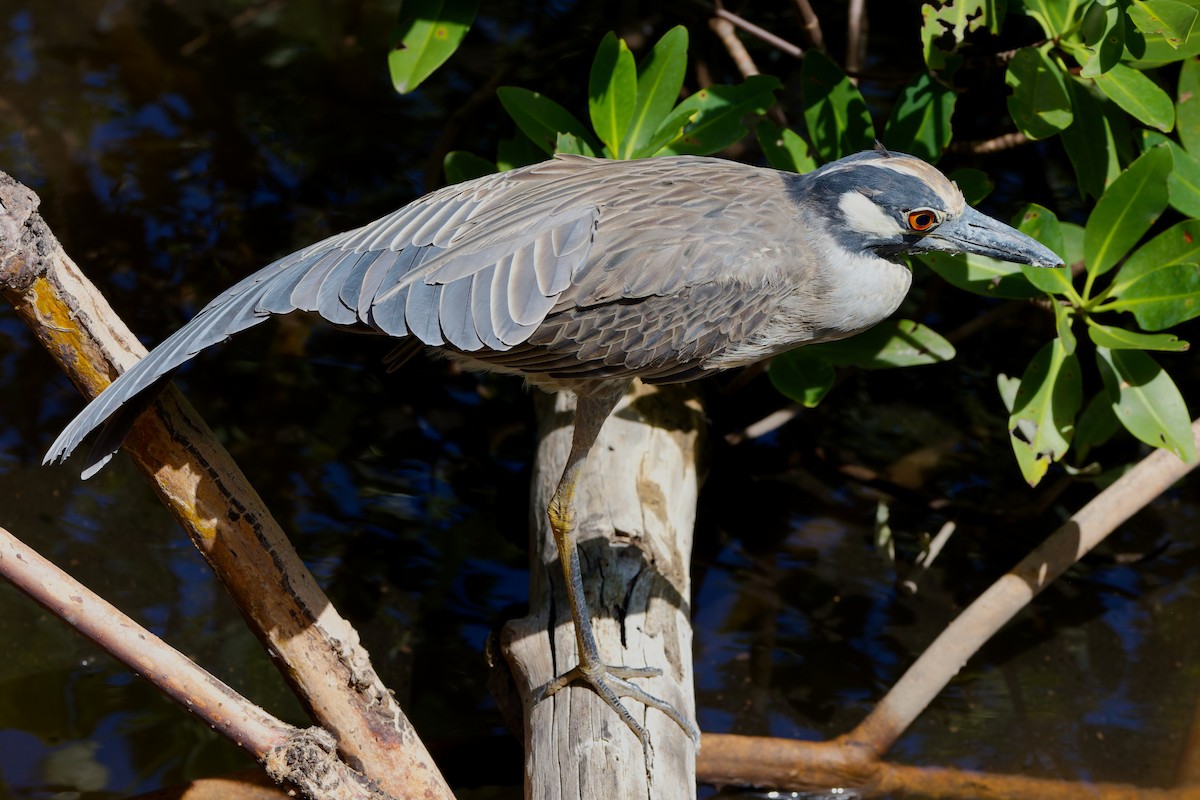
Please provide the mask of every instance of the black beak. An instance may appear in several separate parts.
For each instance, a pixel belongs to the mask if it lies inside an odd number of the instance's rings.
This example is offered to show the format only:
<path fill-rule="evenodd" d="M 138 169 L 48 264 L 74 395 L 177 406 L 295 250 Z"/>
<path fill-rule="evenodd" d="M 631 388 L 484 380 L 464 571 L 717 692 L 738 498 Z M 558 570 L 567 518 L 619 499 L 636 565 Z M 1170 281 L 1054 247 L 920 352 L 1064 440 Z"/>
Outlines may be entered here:
<path fill-rule="evenodd" d="M 1055 268 L 1063 265 L 1062 259 L 1054 252 L 1032 238 L 1007 225 L 985 215 L 968 206 L 961 215 L 945 222 L 932 232 L 909 245 L 909 252 L 941 251 L 951 253 L 972 253 L 1015 263 L 1021 263 L 1039 267 Z"/>

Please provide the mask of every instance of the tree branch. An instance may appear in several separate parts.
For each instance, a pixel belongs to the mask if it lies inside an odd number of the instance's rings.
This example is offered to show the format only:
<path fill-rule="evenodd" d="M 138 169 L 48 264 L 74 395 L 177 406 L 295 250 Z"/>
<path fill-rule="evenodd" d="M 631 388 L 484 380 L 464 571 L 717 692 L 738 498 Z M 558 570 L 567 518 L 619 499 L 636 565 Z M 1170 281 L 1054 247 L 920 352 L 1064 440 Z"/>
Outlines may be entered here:
<path fill-rule="evenodd" d="M 792 0 L 803 25 L 803 29 L 811 47 L 820 51 L 825 52 L 825 44 L 819 19 L 808 0 Z"/>
<path fill-rule="evenodd" d="M 601 654 L 609 664 L 659 667 L 664 675 L 633 682 L 695 719 L 691 640 L 689 563 L 699 481 L 697 458 L 705 421 L 691 390 L 685 387 L 650 387 L 637 384 L 606 421 L 584 467 L 576 495 L 576 538 L 584 568 L 584 585 Z M 526 753 L 526 797 L 583 800 L 596 797 L 684 800 L 695 797 L 695 747 L 691 737 L 666 715 L 627 698 L 623 703 L 651 735 L 653 765 L 646 765 L 640 741 L 589 686 L 571 686 L 533 706 L 532 692 L 577 663 L 576 642 L 546 509 L 567 458 L 571 437 L 570 416 L 574 397 L 535 395 L 539 419 L 539 439 L 531 504 L 532 529 L 530 615 L 505 625 L 501 646 L 523 698 Z"/>
<path fill-rule="evenodd" d="M 344 758 L 397 797 L 423 786 L 431 798 L 453 797 L 408 721 L 374 671 L 353 627 L 335 611 L 253 488 L 178 390 L 170 386 L 137 421 L 124 447 L 220 579 L 317 723 L 335 735 Z M 32 191 L 0 172 L 0 292 L 86 397 L 97 395 L 114 376 L 146 353 L 143 347 L 66 254 L 37 211 L 38 199 Z"/>
<path fill-rule="evenodd" d="M 715 16 L 709 19 L 709 26 L 722 42 L 743 77 L 748 77 L 760 74 L 758 69 L 749 53 L 736 34 L 735 27 L 728 19 L 720 16 Z"/>
<path fill-rule="evenodd" d="M 1088 783 L 951 769 L 900 765 L 863 757 L 846 741 L 808 742 L 787 739 L 716 734 L 704 734 L 696 771 L 699 781 L 720 786 L 761 786 L 783 791 L 826 791 L 831 787 L 852 787 L 865 797 L 924 798 L 931 800 L 1077 800 L 1083 796 L 1092 800 L 1200 800 L 1200 787 L 1169 789 L 1147 789 L 1126 784 Z"/>
<path fill-rule="evenodd" d="M 334 739 L 322 729 L 303 730 L 280 721 L 239 694 L 34 551 L 5 529 L 0 527 L 0 574 L 35 601 L 147 680 L 183 708 L 260 761 L 274 780 L 297 787 L 304 796 L 316 800 L 379 800 L 388 797 L 334 755 Z"/>
<path fill-rule="evenodd" d="M 796 45 L 746 20 L 742 17 L 718 6 L 713 12 L 716 18 L 725 20 L 790 56 L 797 58 L 803 58 L 803 49 Z"/>
<path fill-rule="evenodd" d="M 856 729 L 842 738 L 872 757 L 882 756 L 985 642 L 1060 574 L 1085 555 L 1115 529 L 1198 465 L 1181 462 L 1176 456 L 1162 449 L 1154 451 L 1070 518 L 1043 543 L 980 596 L 942 632 L 869 715 Z M 1192 423 L 1193 438 L 1200 444 L 1200 418 Z"/>

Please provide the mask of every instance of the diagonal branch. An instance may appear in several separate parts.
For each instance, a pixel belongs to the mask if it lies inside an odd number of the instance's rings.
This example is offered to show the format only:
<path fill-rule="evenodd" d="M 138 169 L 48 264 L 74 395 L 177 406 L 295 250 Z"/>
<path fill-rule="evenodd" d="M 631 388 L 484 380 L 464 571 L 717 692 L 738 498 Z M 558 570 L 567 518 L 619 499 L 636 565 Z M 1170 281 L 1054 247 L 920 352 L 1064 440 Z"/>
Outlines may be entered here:
<path fill-rule="evenodd" d="M 723 8 L 717 7 L 713 12 L 715 18 L 725 20 L 786 54 L 795 58 L 803 58 L 803 49 L 798 46 Z"/>
<path fill-rule="evenodd" d="M 1190 771 L 1182 770 L 1183 787 L 1169 790 L 1141 788 L 1123 784 L 1086 784 L 1024 777 L 894 765 L 880 759 L 973 654 L 1052 581 L 1092 549 L 1110 533 L 1196 467 L 1197 463 L 1184 463 L 1166 450 L 1156 450 L 1077 512 L 1034 551 L 987 590 L 946 628 L 856 729 L 830 742 L 809 742 L 763 737 L 705 734 L 697 767 L 698 780 L 719 785 L 755 785 L 787 790 L 805 790 L 835 786 L 857 786 L 871 796 L 909 796 L 1006 800 L 1088 797 L 1200 800 L 1200 785 L 1189 782 Z M 1192 423 L 1192 435 L 1200 446 L 1200 421 Z"/>
<path fill-rule="evenodd" d="M 387 687 L 378 678 L 353 628 L 331 605 L 256 492 L 182 395 L 172 386 L 139 418 L 124 447 L 228 590 L 254 632 L 271 653 L 283 675 L 319 725 L 334 734 L 343 757 L 396 797 L 422 789 L 432 798 L 451 798 L 452 794 Z M 37 211 L 38 198 L 32 191 L 0 172 L 0 292 L 86 397 L 97 395 L 115 375 L 146 353 L 143 347 L 66 254 Z"/>
<path fill-rule="evenodd" d="M 977 651 L 1044 588 L 1134 514 L 1197 466 L 1197 462 L 1185 463 L 1173 454 L 1159 449 L 1150 454 L 1071 517 L 1041 545 L 983 593 L 941 633 L 868 716 L 855 730 L 843 737 L 850 743 L 877 758 L 887 750 Z M 1193 438 L 1200 444 L 1200 418 L 1192 423 Z"/>
<path fill-rule="evenodd" d="M 824 52 L 825 48 L 824 38 L 819 19 L 813 9 L 809 0 L 793 0 L 797 13 L 803 24 L 803 28 L 811 47 Z"/>
<path fill-rule="evenodd" d="M 184 709 L 192 713 L 256 758 L 274 780 L 296 786 L 303 796 L 317 800 L 340 798 L 347 800 L 383 800 L 386 796 L 333 754 L 334 740 L 322 729 L 303 730 L 280 721 L 239 694 L 34 551 L 6 530 L 0 527 L 0 574 L 47 610 L 60 618 L 153 684 Z"/>

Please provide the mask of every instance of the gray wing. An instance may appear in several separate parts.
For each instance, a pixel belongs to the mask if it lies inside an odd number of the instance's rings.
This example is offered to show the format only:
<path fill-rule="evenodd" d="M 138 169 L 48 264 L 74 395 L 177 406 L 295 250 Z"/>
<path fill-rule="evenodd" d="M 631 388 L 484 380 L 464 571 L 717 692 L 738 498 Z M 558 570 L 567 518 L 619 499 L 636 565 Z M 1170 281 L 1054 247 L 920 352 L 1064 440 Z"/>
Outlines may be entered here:
<path fill-rule="evenodd" d="M 688 158 L 619 162 L 567 157 L 442 189 L 364 227 L 325 240 L 272 263 L 219 295 L 187 324 L 114 381 L 71 422 L 50 448 L 45 461 L 64 460 L 95 427 L 109 425 L 90 457 L 85 478 L 105 464 L 146 402 L 134 401 L 164 384 L 173 371 L 200 351 L 274 315 L 299 310 L 316 312 L 333 324 L 366 327 L 397 338 L 410 334 L 426 345 L 445 347 L 486 360 L 526 345 L 547 318 L 573 308 L 596 306 L 627 298 L 669 294 L 683 286 L 707 281 L 729 265 L 701 250 L 738 233 L 738 225 L 718 212 L 746 194 L 748 177 L 764 172 L 730 162 Z"/>

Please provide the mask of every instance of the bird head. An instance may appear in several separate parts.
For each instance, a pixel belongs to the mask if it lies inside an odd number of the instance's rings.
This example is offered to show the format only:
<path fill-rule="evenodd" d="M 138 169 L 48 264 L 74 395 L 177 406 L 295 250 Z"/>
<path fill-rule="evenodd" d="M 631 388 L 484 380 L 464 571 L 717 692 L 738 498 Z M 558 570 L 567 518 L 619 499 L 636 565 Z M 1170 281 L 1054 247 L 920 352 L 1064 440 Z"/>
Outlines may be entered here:
<path fill-rule="evenodd" d="M 1053 251 L 1018 230 L 982 214 L 967 204 L 957 185 L 928 163 L 912 156 L 886 151 L 882 147 L 837 160 L 803 176 L 804 190 L 840 246 L 851 252 L 869 251 L 886 258 L 930 252 L 969 253 L 1040 267 L 1060 267 L 1063 261 Z"/>

